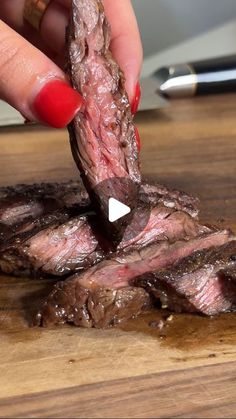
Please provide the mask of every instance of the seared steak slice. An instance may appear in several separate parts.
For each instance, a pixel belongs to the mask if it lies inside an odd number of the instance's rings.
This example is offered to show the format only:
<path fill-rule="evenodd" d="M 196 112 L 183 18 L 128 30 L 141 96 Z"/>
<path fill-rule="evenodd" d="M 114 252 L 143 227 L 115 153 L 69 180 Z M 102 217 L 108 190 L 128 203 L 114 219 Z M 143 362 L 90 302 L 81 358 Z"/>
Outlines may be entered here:
<path fill-rule="evenodd" d="M 58 219 L 62 216 L 57 210 L 61 208 L 68 208 L 72 214 L 74 212 L 81 213 L 82 208 L 83 209 L 89 206 L 89 199 L 87 193 L 81 187 L 78 182 L 68 182 L 60 184 L 54 183 L 51 184 L 47 183 L 28 185 L 17 185 L 13 187 L 8 187 L 0 188 L 0 246 L 12 237 L 23 232 L 33 229 L 39 224 L 42 229 L 44 225 L 48 225 L 53 222 L 55 218 Z"/>
<path fill-rule="evenodd" d="M 0 223 L 9 226 L 13 226 L 22 222 L 31 217 L 37 217 L 47 211 L 47 209 L 54 210 L 57 206 L 55 200 L 41 200 L 28 198 L 26 197 L 16 196 L 14 197 L 6 198 L 0 201 Z"/>
<path fill-rule="evenodd" d="M 205 250 L 195 252 L 173 267 L 164 270 L 156 271 L 135 280 L 135 285 L 144 287 L 150 293 L 161 301 L 163 306 L 175 311 L 199 312 L 208 315 L 213 315 L 236 309 L 236 241 L 232 241 L 221 246 L 215 247 Z"/>
<path fill-rule="evenodd" d="M 72 0 L 72 14 L 67 36 L 68 62 L 68 73 L 74 88 L 82 94 L 85 100 L 84 111 L 77 114 L 73 122 L 69 125 L 69 129 L 72 152 L 81 174 L 85 186 L 98 213 L 107 214 L 107 205 L 109 197 L 115 198 L 131 207 L 136 203 L 137 187 L 130 188 L 130 184 L 139 186 L 141 178 L 139 169 L 138 152 L 135 135 L 135 131 L 128 98 L 124 86 L 124 77 L 119 67 L 112 57 L 110 50 L 110 28 L 105 16 L 101 0 Z M 119 185 L 119 179 L 127 180 L 126 188 Z M 99 187 L 103 181 L 107 181 L 106 186 Z"/>
<path fill-rule="evenodd" d="M 92 230 L 87 215 L 81 215 L 77 217 L 70 218 L 68 212 L 59 212 L 43 217 L 43 220 L 53 220 L 48 228 L 46 224 L 41 224 L 41 228 L 35 227 L 18 235 L 8 242 L 3 245 L 0 251 L 0 268 L 2 272 L 19 276 L 32 275 L 46 276 L 45 274 L 60 276 L 67 276 L 72 272 L 76 272 L 90 266 L 94 263 L 100 261 L 104 256 L 104 252 L 98 243 L 97 239 Z"/>
<path fill-rule="evenodd" d="M 57 283 L 44 305 L 41 312 L 37 312 L 35 323 L 42 326 L 49 326 L 66 322 L 73 323 L 77 326 L 91 328 L 89 327 L 104 328 L 115 325 L 138 315 L 151 306 L 151 302 L 150 295 L 144 289 L 130 286 L 115 288 L 111 288 L 110 282 L 108 287 L 88 287 L 81 285 L 78 280 L 65 280 L 67 281 Z"/>
<path fill-rule="evenodd" d="M 60 323 L 71 322 L 78 326 L 95 327 L 106 327 L 137 315 L 142 311 L 143 306 L 147 306 L 146 294 L 141 294 L 145 296 L 145 305 L 143 298 L 139 300 L 140 304 L 137 304 L 136 298 L 137 294 L 133 290 L 130 294 L 130 287 L 134 279 L 144 274 L 148 274 L 175 264 L 182 259 L 196 251 L 222 245 L 233 239 L 231 233 L 226 230 L 217 232 L 204 234 L 200 237 L 195 238 L 190 240 L 180 241 L 170 245 L 168 241 L 159 242 L 129 253 L 121 252 L 109 259 L 103 261 L 87 270 L 81 274 L 77 274 L 63 282 L 57 283 L 54 289 L 49 296 L 37 318 L 39 323 L 43 325 L 48 325 Z M 131 305 L 129 310 L 124 310 L 123 303 L 119 302 L 121 294 L 123 299 L 127 290 L 127 299 Z M 112 306 L 118 301 L 115 308 Z M 104 296 L 100 301 L 100 295 Z M 134 299 L 132 303 L 132 295 Z"/>
<path fill-rule="evenodd" d="M 199 204 L 199 199 L 188 194 L 184 192 L 173 189 L 171 189 L 159 184 L 149 184 L 143 183 L 140 189 L 140 197 L 143 191 L 149 198 L 149 203 L 161 202 L 167 207 L 187 212 L 193 217 L 197 217 Z"/>
<path fill-rule="evenodd" d="M 165 207 L 161 205 L 155 205 L 150 211 L 149 218 L 147 224 L 143 223 L 143 229 L 140 229 L 140 223 L 142 226 L 142 219 L 145 218 L 145 211 L 149 212 L 149 208 L 141 206 L 136 211 L 131 224 L 125 230 L 122 241 L 119 244 L 117 248 L 122 249 L 126 248 L 130 249 L 130 247 L 140 248 L 155 241 L 166 240 L 172 242 L 189 237 L 195 237 L 202 233 L 210 231 L 210 228 L 201 225 L 187 214 L 181 211 L 176 211 L 170 208 Z M 138 231 L 138 235 L 134 233 Z"/>

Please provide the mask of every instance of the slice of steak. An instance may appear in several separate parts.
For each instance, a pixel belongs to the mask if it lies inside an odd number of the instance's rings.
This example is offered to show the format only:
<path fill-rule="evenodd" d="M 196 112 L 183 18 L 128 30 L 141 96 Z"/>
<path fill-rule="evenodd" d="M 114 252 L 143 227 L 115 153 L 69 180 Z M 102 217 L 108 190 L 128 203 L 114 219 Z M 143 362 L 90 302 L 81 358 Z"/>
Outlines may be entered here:
<path fill-rule="evenodd" d="M 151 210 L 147 207 L 140 206 L 136 211 L 131 223 L 125 230 L 122 241 L 118 245 L 117 249 L 122 249 L 126 248 L 130 249 L 130 247 L 140 248 L 155 241 L 166 240 L 170 242 L 174 242 L 177 240 L 183 239 L 187 237 L 195 237 L 205 232 L 209 232 L 210 228 L 201 225 L 186 213 L 174 210 L 161 205 L 156 205 Z M 146 224 L 146 217 L 148 217 L 148 221 Z"/>
<path fill-rule="evenodd" d="M 143 288 L 128 286 L 116 288 L 106 287 L 87 287 L 80 285 L 79 281 L 71 280 L 57 283 L 57 285 L 50 294 L 41 311 L 36 314 L 35 325 L 46 326 L 68 322 L 77 326 L 91 328 L 89 327 L 104 328 L 109 327 L 125 321 L 131 318 L 136 317 L 145 310 L 151 307 L 152 303 L 150 296 Z"/>
<path fill-rule="evenodd" d="M 104 256 L 104 252 L 98 243 L 97 239 L 92 230 L 86 214 L 71 218 L 68 212 L 60 211 L 41 218 L 40 226 L 35 226 L 28 231 L 25 231 L 18 235 L 3 246 L 0 251 L 0 268 L 2 272 L 19 276 L 43 276 L 47 275 L 62 276 L 67 276 L 71 273 L 84 269 L 101 260 Z M 49 228 L 46 224 L 42 225 L 42 221 L 49 220 Z"/>
<path fill-rule="evenodd" d="M 11 187 L 0 188 L 0 245 L 3 244 L 12 237 L 24 231 L 28 231 L 39 223 L 42 229 L 44 224 L 48 225 L 50 220 L 50 215 L 46 217 L 44 216 L 55 212 L 61 208 L 73 209 L 74 211 L 80 213 L 82 208 L 88 207 L 89 203 L 89 199 L 87 194 L 78 182 L 69 182 L 60 184 L 55 183 L 53 184 L 46 183 L 29 185 L 18 185 Z"/>
<path fill-rule="evenodd" d="M 135 280 L 135 285 L 144 287 L 150 293 L 161 301 L 163 306 L 175 311 L 199 312 L 208 315 L 215 315 L 224 312 L 236 309 L 236 241 L 232 241 L 221 246 L 215 247 L 205 250 L 195 252 L 190 256 L 184 259 L 178 264 L 166 270 L 156 271 Z"/>
<path fill-rule="evenodd" d="M 196 251 L 216 246 L 222 245 L 233 239 L 230 231 L 225 230 L 212 233 L 206 233 L 199 237 L 190 240 L 180 241 L 170 245 L 168 241 L 159 242 L 129 253 L 121 252 L 109 259 L 103 261 L 79 275 L 77 274 L 63 282 L 57 283 L 38 314 L 37 319 L 38 323 L 45 326 L 60 323 L 71 322 L 78 326 L 95 327 L 106 327 L 127 319 L 138 315 L 147 304 L 147 298 L 145 293 L 145 304 L 143 299 L 140 300 L 138 305 L 137 293 L 133 290 L 132 281 L 143 274 L 147 274 L 177 263 L 180 260 Z M 130 305 L 130 310 L 124 310 L 124 306 L 120 298 L 120 294 L 124 298 L 125 292 Z M 100 295 L 104 296 L 100 301 Z"/>
<path fill-rule="evenodd" d="M 111 250 L 99 231 L 96 222 L 96 217 L 86 213 L 76 217 L 71 217 L 70 212 L 66 211 L 58 211 L 40 218 L 33 223 L 24 224 L 24 230 L 11 239 L 4 242 L 0 248 L 0 269 L 5 273 L 17 275 L 38 275 L 43 276 L 47 274 L 59 276 L 66 276 L 92 265 L 105 257 Z M 119 249 L 134 247 L 140 247 L 157 240 L 166 240 L 173 241 L 187 237 L 194 237 L 203 232 L 209 231 L 209 229 L 201 226 L 187 214 L 158 204 L 151 209 L 149 221 L 143 230 L 136 237 L 133 231 L 136 227 L 135 220 L 132 224 L 131 231 L 127 231 L 122 241 L 119 245 Z M 140 223 L 140 219 L 143 215 L 143 210 L 141 205 L 140 214 L 137 210 L 137 222 Z M 129 239 L 131 233 L 132 239 Z"/>
<path fill-rule="evenodd" d="M 82 94 L 85 100 L 85 106 L 83 112 L 78 113 L 73 121 L 69 126 L 69 130 L 72 152 L 81 174 L 83 182 L 98 213 L 103 215 L 102 219 L 107 220 L 108 200 L 112 197 L 133 208 L 137 198 L 137 192 L 141 178 L 139 168 L 138 152 L 132 115 L 126 91 L 124 86 L 125 82 L 122 72 L 112 56 L 110 49 L 110 28 L 104 13 L 104 9 L 101 0 L 72 0 L 72 13 L 67 35 L 68 63 L 68 74 L 74 88 Z M 118 230 L 121 223 L 109 223 L 110 230 L 116 225 Z"/>
<path fill-rule="evenodd" d="M 72 273 L 85 269 L 98 262 L 104 258 L 105 254 L 91 228 L 89 217 L 85 215 L 82 215 L 71 219 L 62 225 L 54 226 L 40 232 L 25 242 L 21 250 L 30 263 L 33 270 L 57 276 L 67 276 Z"/>
<path fill-rule="evenodd" d="M 5 229 L 1 225 L 1 234 L 2 238 L 0 248 L 0 270 L 4 273 L 9 274 L 13 274 L 16 276 L 27 276 L 31 274 L 33 275 L 34 270 L 24 250 L 24 244 L 41 231 L 44 231 L 49 226 L 58 226 L 66 222 L 70 217 L 69 213 L 65 210 L 60 211 L 56 211 L 42 216 L 33 220 L 29 220 L 20 226 L 17 226 L 17 230 L 11 229 Z"/>
<path fill-rule="evenodd" d="M 197 217 L 199 210 L 198 211 L 199 203 L 199 199 L 188 194 L 184 192 L 173 189 L 171 189 L 159 184 L 149 184 L 143 183 L 140 189 L 140 196 L 144 192 L 149 198 L 149 202 L 156 202 L 158 201 L 163 203 L 166 207 L 173 208 L 189 213 L 193 217 Z"/>
<path fill-rule="evenodd" d="M 55 201 L 53 200 L 48 201 L 35 199 L 19 196 L 13 196 L 15 197 L 6 198 L 0 201 L 0 223 L 9 226 L 13 226 L 24 221 L 25 219 L 29 219 L 31 217 L 37 217 L 47 211 L 46 208 L 54 210 L 57 206 L 55 205 Z"/>

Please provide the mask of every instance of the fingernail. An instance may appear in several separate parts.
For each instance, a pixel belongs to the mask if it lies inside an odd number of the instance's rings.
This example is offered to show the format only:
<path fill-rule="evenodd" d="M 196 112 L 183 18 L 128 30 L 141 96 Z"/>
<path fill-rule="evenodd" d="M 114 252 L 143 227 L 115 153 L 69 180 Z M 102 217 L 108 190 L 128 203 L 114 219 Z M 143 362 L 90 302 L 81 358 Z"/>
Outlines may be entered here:
<path fill-rule="evenodd" d="M 141 95 L 141 91 L 140 84 L 139 82 L 136 84 L 134 96 L 131 106 L 131 111 L 133 115 L 136 114 L 137 111 L 139 106 Z"/>
<path fill-rule="evenodd" d="M 72 120 L 75 115 L 84 105 L 84 101 L 81 95 L 73 89 L 65 82 L 61 80 L 54 80 L 47 83 L 40 91 L 36 97 L 33 104 L 33 109 L 36 114 L 41 121 L 53 127 L 58 128 L 62 128 L 66 126 Z"/>
<path fill-rule="evenodd" d="M 137 128 L 136 126 L 135 129 L 135 133 L 136 141 L 138 149 L 139 153 L 141 149 L 141 141 L 138 129 Z"/>

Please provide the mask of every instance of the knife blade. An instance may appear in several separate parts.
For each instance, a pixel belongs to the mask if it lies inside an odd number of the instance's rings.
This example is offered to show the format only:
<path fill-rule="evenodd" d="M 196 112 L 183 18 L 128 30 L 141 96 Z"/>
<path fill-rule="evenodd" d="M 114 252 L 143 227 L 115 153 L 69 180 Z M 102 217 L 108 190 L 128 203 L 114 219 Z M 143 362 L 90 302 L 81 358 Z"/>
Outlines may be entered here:
<path fill-rule="evenodd" d="M 197 95 L 216 94 L 236 91 L 236 54 L 228 56 L 225 56 L 208 59 L 180 64 L 176 64 L 158 69 L 154 74 L 158 80 L 160 85 L 160 93 L 169 98 L 188 97 Z"/>
<path fill-rule="evenodd" d="M 139 109 L 139 111 L 141 111 L 159 109 L 168 106 L 169 102 L 166 98 L 162 97 L 159 93 L 160 87 L 159 80 L 155 77 L 150 76 L 152 77 L 141 78 L 140 82 L 142 95 L 141 94 L 141 99 Z"/>
<path fill-rule="evenodd" d="M 0 100 L 0 126 L 8 126 L 23 125 L 24 123 L 24 119 L 20 113 L 15 109 L 9 105 L 5 102 Z"/>

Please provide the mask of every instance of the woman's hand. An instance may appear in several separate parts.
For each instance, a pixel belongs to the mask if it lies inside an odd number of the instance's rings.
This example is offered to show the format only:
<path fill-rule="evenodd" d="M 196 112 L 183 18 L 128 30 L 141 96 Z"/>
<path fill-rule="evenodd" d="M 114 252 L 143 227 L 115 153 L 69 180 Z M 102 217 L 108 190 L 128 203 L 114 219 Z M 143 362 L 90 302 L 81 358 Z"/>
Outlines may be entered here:
<path fill-rule="evenodd" d="M 29 120 L 40 121 L 58 128 L 66 126 L 73 118 L 82 105 L 82 97 L 68 85 L 63 71 L 65 51 L 65 29 L 68 23 L 70 0 L 55 0 L 50 3 L 42 19 L 40 33 L 24 21 L 23 14 L 25 0 L 1 0 L 0 5 L 0 57 L 0 98 L 6 101 L 17 109 Z M 114 56 L 125 73 L 127 90 L 132 106 L 133 114 L 137 110 L 140 94 L 138 81 L 142 62 L 142 48 L 137 24 L 130 0 L 103 0 L 105 11 L 112 28 L 112 42 L 111 46 Z"/>

